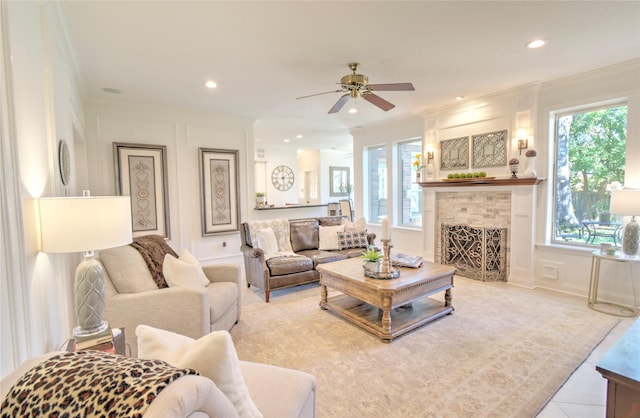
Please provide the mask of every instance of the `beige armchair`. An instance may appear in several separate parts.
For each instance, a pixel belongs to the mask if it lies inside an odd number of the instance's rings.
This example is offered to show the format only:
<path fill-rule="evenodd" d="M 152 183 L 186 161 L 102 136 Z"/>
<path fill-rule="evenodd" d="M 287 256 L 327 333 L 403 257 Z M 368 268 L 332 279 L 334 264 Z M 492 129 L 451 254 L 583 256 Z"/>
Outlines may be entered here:
<path fill-rule="evenodd" d="M 130 246 L 124 246 L 100 251 L 99 258 L 105 270 L 105 306 L 104 319 L 108 321 L 111 327 L 124 327 L 127 334 L 132 335 L 138 325 L 143 324 L 188 336 L 192 338 L 198 338 L 216 330 L 230 330 L 240 317 L 240 269 L 238 265 L 230 264 L 218 264 L 203 266 L 203 271 L 211 283 L 201 288 L 173 287 L 159 289 L 153 279 L 143 258 L 137 250 Z M 127 338 L 126 344 L 130 346 L 132 356 L 137 358 L 137 346 L 135 338 Z"/>

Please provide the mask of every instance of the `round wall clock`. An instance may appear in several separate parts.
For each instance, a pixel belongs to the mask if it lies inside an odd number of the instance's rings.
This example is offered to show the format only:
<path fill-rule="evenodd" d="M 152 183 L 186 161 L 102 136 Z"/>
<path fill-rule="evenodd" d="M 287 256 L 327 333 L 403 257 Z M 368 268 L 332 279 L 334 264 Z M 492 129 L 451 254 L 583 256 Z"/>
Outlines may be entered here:
<path fill-rule="evenodd" d="M 59 167 L 60 177 L 64 186 L 68 185 L 70 179 L 71 165 L 69 149 L 67 143 L 64 139 L 59 140 L 58 151 Z"/>
<path fill-rule="evenodd" d="M 294 174 L 291 168 L 285 165 L 282 165 L 275 167 L 272 173 L 272 182 L 275 188 L 281 191 L 285 191 L 290 189 L 293 184 L 295 179 Z"/>

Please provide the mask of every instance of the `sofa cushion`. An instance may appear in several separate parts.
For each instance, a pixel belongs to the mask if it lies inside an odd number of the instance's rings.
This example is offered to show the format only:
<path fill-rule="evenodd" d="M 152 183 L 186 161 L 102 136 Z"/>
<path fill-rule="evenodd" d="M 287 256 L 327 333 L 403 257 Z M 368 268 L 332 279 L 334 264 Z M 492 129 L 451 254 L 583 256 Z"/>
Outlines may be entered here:
<path fill-rule="evenodd" d="M 185 249 L 181 254 L 179 260 L 170 254 L 166 254 L 163 263 L 163 274 L 170 288 L 171 287 L 206 287 L 210 282 L 204 273 L 198 261 Z"/>
<path fill-rule="evenodd" d="M 115 288 L 118 293 L 135 293 L 156 290 L 159 288 L 154 281 L 143 258 L 137 250 L 127 245 L 99 251 L 99 257 L 111 280 Z"/>
<path fill-rule="evenodd" d="M 266 228 L 270 228 L 273 230 L 278 242 L 278 250 L 281 252 L 293 252 L 293 251 L 291 246 L 289 220 L 282 218 L 275 219 L 254 221 L 248 221 L 251 242 L 256 243 L 256 232 L 261 229 Z"/>
<path fill-rule="evenodd" d="M 262 249 L 264 253 L 268 255 L 275 254 L 278 252 L 278 243 L 274 232 L 272 228 L 268 227 L 257 230 L 255 235 L 256 237 L 256 248 Z"/>
<path fill-rule="evenodd" d="M 368 245 L 367 234 L 367 230 L 361 230 L 357 231 L 347 231 L 338 233 L 339 244 L 340 250 L 352 248 L 366 248 Z"/>
<path fill-rule="evenodd" d="M 338 233 L 344 231 L 344 225 L 338 225 L 336 226 L 319 226 L 319 245 L 317 248 L 321 250 L 339 250 Z"/>
<path fill-rule="evenodd" d="M 226 331 L 215 331 L 197 340 L 171 332 L 143 325 L 139 325 L 136 329 L 136 333 L 139 353 L 140 358 L 163 360 L 176 367 L 193 369 L 212 380 L 225 395 L 229 398 L 236 408 L 240 417 L 263 417 L 251 399 L 240 369 L 239 361 L 230 334 Z"/>
<path fill-rule="evenodd" d="M 293 252 L 311 249 L 317 249 L 319 244 L 319 221 L 316 219 L 309 219 L 307 220 L 300 220 L 290 221 L 290 225 L 291 245 Z"/>
<path fill-rule="evenodd" d="M 314 267 L 313 260 L 307 257 L 301 256 L 287 256 L 281 257 L 272 258 L 266 261 L 268 267 L 272 276 L 276 276 L 313 270 Z"/>
<path fill-rule="evenodd" d="M 319 221 L 320 226 L 334 226 L 341 225 L 342 223 L 343 218 L 339 216 L 332 216 L 328 217 L 321 217 L 317 218 Z"/>
<path fill-rule="evenodd" d="M 314 269 L 320 264 L 338 261 L 343 260 L 349 258 L 346 254 L 338 251 L 310 250 L 306 250 L 299 253 L 299 254 L 309 258 L 314 261 L 313 262 Z"/>
<path fill-rule="evenodd" d="M 364 230 L 366 227 L 366 221 L 364 217 L 361 217 L 361 218 L 353 222 L 350 221 L 346 219 L 343 220 L 343 224 L 345 227 L 345 231 L 353 231 Z"/>

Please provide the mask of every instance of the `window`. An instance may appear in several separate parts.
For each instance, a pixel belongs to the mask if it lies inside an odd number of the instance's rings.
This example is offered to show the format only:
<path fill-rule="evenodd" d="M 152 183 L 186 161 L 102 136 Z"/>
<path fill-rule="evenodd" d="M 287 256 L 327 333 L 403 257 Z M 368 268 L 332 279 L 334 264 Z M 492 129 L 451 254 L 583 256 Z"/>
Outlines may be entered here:
<path fill-rule="evenodd" d="M 585 109 L 572 113 L 555 114 L 555 136 L 556 154 L 554 184 L 554 216 L 553 241 L 559 243 L 573 243 L 583 245 L 598 245 L 602 243 L 620 244 L 621 220 L 609 213 L 611 191 L 623 188 L 625 172 L 626 135 L 627 121 L 627 106 L 620 104 L 614 106 Z"/>
<path fill-rule="evenodd" d="M 369 222 L 381 222 L 387 215 L 387 173 L 386 146 L 371 147 L 367 149 L 368 177 L 369 214 L 368 218 Z"/>
<path fill-rule="evenodd" d="M 417 170 L 413 164 L 417 159 L 421 160 L 422 148 L 422 139 L 418 138 L 405 142 L 398 143 L 399 173 L 400 186 L 399 201 L 400 215 L 399 224 L 403 226 L 414 227 L 421 227 L 422 223 L 422 193 L 421 186 L 416 183 Z"/>

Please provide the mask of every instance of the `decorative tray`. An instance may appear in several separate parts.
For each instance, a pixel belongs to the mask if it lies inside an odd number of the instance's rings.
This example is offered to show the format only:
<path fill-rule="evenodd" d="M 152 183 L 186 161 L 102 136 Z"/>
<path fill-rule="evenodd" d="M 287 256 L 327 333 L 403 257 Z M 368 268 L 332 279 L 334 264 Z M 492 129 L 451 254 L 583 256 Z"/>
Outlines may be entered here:
<path fill-rule="evenodd" d="M 469 182 L 478 181 L 491 180 L 497 178 L 495 177 L 490 177 L 486 176 L 488 177 L 484 177 L 464 178 L 453 178 L 451 179 L 447 178 L 441 179 L 442 181 L 447 182 Z"/>
<path fill-rule="evenodd" d="M 377 272 L 364 268 L 364 272 L 365 276 L 376 279 L 394 279 L 399 277 L 400 275 L 400 270 L 395 268 L 388 272 Z"/>

